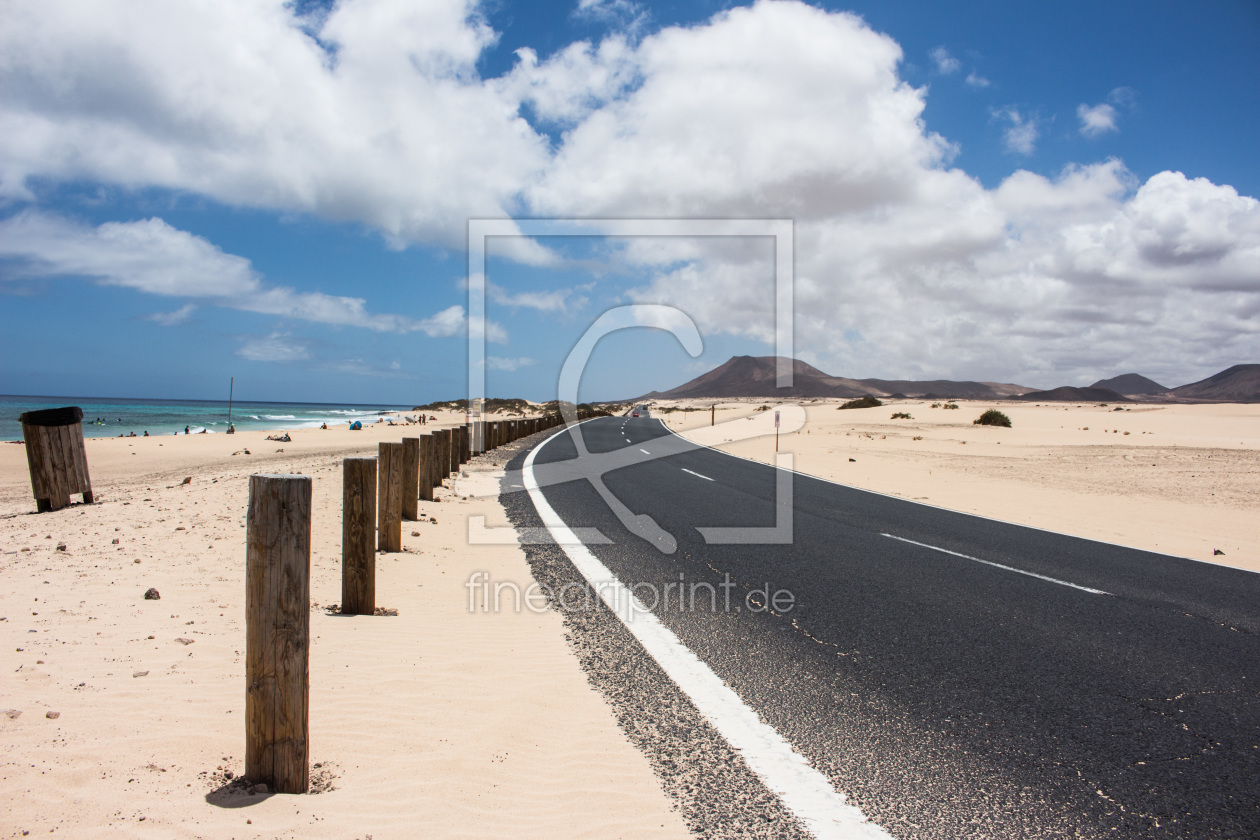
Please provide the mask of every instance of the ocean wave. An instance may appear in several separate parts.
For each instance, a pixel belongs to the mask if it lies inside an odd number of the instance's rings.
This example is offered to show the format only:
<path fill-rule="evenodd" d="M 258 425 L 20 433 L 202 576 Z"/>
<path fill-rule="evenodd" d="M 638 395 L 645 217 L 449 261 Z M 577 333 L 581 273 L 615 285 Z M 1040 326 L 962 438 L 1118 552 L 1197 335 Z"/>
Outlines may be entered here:
<path fill-rule="evenodd" d="M 263 419 L 272 420 L 289 420 L 296 419 L 295 415 L 288 414 L 286 415 L 263 415 Z"/>

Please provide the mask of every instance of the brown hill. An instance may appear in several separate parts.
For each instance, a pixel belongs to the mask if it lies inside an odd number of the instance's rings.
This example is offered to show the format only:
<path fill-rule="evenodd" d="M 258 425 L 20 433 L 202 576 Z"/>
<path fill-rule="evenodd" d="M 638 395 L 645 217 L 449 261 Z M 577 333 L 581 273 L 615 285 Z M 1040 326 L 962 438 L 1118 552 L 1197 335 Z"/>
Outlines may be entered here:
<path fill-rule="evenodd" d="M 1028 388 L 1014 384 L 941 380 L 921 381 L 907 380 L 855 379 L 831 376 L 804 362 L 792 358 L 793 387 L 781 389 L 776 387 L 776 365 L 778 357 L 735 356 L 722 365 L 682 385 L 664 392 L 652 392 L 638 399 L 702 399 L 752 397 L 785 398 L 850 398 L 867 395 L 881 396 L 950 397 L 988 399 L 1000 399 L 1028 392 Z"/>
<path fill-rule="evenodd" d="M 1096 382 L 1090 388 L 1106 388 L 1127 396 L 1153 396 L 1166 394 L 1170 389 L 1148 378 L 1135 373 L 1129 373 Z"/>
<path fill-rule="evenodd" d="M 1051 390 L 1029 392 L 1014 398 L 1024 401 L 1045 402 L 1059 401 L 1070 402 L 1124 402 L 1130 399 L 1108 388 L 1062 386 Z"/>
<path fill-rule="evenodd" d="M 1229 402 L 1260 402 L 1260 364 L 1243 364 L 1236 365 L 1203 380 L 1172 389 L 1171 394 L 1177 398 Z"/>

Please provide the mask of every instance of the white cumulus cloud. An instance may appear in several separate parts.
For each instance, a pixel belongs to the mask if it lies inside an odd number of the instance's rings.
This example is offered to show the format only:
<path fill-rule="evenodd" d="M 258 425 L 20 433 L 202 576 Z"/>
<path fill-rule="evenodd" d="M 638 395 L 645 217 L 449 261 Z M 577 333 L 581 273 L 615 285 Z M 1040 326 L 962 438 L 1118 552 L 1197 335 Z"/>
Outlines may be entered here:
<path fill-rule="evenodd" d="M 1040 135 L 1040 131 L 1037 118 L 1021 112 L 1013 106 L 993 111 L 994 118 L 1006 124 L 1003 134 L 1005 145 L 1008 151 L 1026 156 L 1032 155 L 1035 151 L 1036 143 Z"/>
<path fill-rule="evenodd" d="M 1104 103 L 1093 106 L 1082 104 L 1077 107 L 1077 115 L 1080 122 L 1079 130 L 1082 135 L 1090 138 L 1097 137 L 1105 133 L 1118 131 L 1116 110 L 1112 105 Z"/>
<path fill-rule="evenodd" d="M 455 335 L 463 332 L 464 312 L 458 305 L 423 319 L 367 312 L 365 299 L 298 291 L 289 287 L 267 285 L 246 258 L 224 252 L 205 239 L 173 227 L 157 217 L 133 222 L 111 222 L 92 227 L 52 214 L 28 210 L 0 221 L 0 256 L 15 262 L 15 272 L 38 276 L 77 276 L 158 295 L 192 298 L 223 307 L 326 324 L 360 327 L 380 332 L 422 332 L 434 337 Z M 176 323 L 192 312 L 188 305 L 174 313 L 153 318 L 160 323 Z"/>
<path fill-rule="evenodd" d="M 961 69 L 961 62 L 950 54 L 946 48 L 942 46 L 938 46 L 930 51 L 929 55 L 933 62 L 938 73 L 945 75 L 956 73 Z"/>

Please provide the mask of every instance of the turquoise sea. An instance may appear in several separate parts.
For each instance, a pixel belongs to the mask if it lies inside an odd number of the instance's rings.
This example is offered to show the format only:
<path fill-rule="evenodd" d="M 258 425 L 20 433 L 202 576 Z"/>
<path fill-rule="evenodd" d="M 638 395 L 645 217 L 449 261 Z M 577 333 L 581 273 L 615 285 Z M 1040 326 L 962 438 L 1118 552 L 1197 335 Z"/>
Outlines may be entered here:
<path fill-rule="evenodd" d="M 183 434 L 186 426 L 190 433 L 223 433 L 228 427 L 229 405 L 227 401 L 162 400 L 42 396 L 0 396 L 0 440 L 19 440 L 23 437 L 18 416 L 27 411 L 66 406 L 79 406 L 84 413 L 83 432 L 86 437 L 116 437 L 120 434 L 153 435 Z M 402 410 L 410 412 L 411 406 L 265 402 L 236 402 L 231 405 L 231 421 L 237 430 L 273 430 L 317 427 L 324 423 L 332 427 L 358 420 L 369 423 L 381 414 Z"/>

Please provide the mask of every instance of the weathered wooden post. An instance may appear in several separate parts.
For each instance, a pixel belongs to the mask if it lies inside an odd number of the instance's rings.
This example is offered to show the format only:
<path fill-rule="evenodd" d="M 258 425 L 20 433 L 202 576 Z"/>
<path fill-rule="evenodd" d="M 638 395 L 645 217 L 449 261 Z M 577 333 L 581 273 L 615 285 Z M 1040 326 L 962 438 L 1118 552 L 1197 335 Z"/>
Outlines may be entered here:
<path fill-rule="evenodd" d="M 402 550 L 401 537 L 402 485 L 401 476 L 403 456 L 403 443 L 380 442 L 378 449 L 378 482 L 377 539 L 378 549 L 382 552 L 397 552 Z"/>
<path fill-rule="evenodd" d="M 433 432 L 434 442 L 434 457 L 431 467 L 431 481 L 434 487 L 436 488 L 441 486 L 443 477 L 443 466 L 446 461 L 444 446 L 445 430 L 437 430 Z"/>
<path fill-rule="evenodd" d="M 441 486 L 441 475 L 440 471 L 442 435 L 440 429 L 433 432 L 432 458 L 430 462 L 430 466 L 429 481 L 432 488 L 435 489 Z"/>
<path fill-rule="evenodd" d="M 460 463 L 464 464 L 468 462 L 471 456 L 470 449 L 470 431 L 468 425 L 464 425 L 460 427 Z"/>
<path fill-rule="evenodd" d="M 419 486 L 419 500 L 433 501 L 433 464 L 436 454 L 434 434 L 427 434 L 420 437 Z"/>
<path fill-rule="evenodd" d="M 84 504 L 91 504 L 93 500 L 81 423 L 83 414 L 79 407 L 70 406 L 22 413 L 19 417 L 21 423 L 33 493 L 36 500 L 37 512 L 45 512 L 65 507 L 70 504 L 69 495 L 81 493 Z"/>
<path fill-rule="evenodd" d="M 450 430 L 450 445 L 448 461 L 449 472 L 454 475 L 458 475 L 459 471 L 461 444 L 459 440 L 459 428 L 455 427 Z"/>
<path fill-rule="evenodd" d="M 436 486 L 441 487 L 444 481 L 449 474 L 451 433 L 449 429 L 444 429 L 439 433 L 437 466 L 435 478 L 436 480 Z"/>
<path fill-rule="evenodd" d="M 403 461 L 401 473 L 401 515 L 403 519 L 414 521 L 419 518 L 418 507 L 420 475 L 420 438 L 402 438 L 403 452 Z"/>
<path fill-rule="evenodd" d="M 375 609 L 375 578 L 377 463 L 375 458 L 358 457 L 343 459 L 343 575 L 341 613 L 372 616 Z"/>
<path fill-rule="evenodd" d="M 246 640 L 246 738 L 245 777 L 251 781 L 265 783 L 276 793 L 305 794 L 309 785 L 308 748 L 311 480 L 307 475 L 250 475 L 247 515 Z"/>

